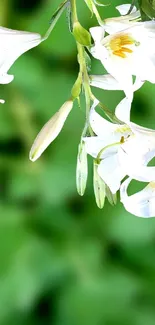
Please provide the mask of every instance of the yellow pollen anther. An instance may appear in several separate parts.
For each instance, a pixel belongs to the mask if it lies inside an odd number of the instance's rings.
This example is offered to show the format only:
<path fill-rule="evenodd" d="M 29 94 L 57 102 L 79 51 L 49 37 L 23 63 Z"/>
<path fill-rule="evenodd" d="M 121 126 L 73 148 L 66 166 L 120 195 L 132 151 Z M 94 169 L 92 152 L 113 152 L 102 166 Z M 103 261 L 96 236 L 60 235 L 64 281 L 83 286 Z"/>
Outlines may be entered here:
<path fill-rule="evenodd" d="M 122 58 L 126 58 L 127 57 L 126 53 L 131 53 L 134 51 L 130 48 L 125 46 L 129 46 L 134 44 L 135 42 L 128 34 L 126 35 L 118 35 L 111 39 L 109 45 L 110 48 L 113 54 Z"/>

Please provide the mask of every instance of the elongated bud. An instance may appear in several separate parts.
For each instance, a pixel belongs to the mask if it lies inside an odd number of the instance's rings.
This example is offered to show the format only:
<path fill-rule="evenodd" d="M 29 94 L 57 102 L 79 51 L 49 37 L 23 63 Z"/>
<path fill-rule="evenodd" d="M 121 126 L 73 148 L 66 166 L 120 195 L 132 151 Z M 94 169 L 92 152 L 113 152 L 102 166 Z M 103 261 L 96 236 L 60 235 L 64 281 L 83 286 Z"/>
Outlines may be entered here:
<path fill-rule="evenodd" d="M 37 136 L 34 142 L 30 151 L 29 157 L 31 161 L 36 161 L 41 155 L 49 145 L 58 135 L 63 127 L 64 124 L 73 106 L 73 101 L 71 100 L 67 100 L 62 106 L 43 127 Z"/>
<path fill-rule="evenodd" d="M 108 186 L 106 184 L 105 192 L 106 190 L 106 196 L 108 200 L 111 205 L 116 205 L 117 201 L 117 193 L 113 194 Z"/>
<path fill-rule="evenodd" d="M 82 142 L 79 144 L 78 151 L 77 161 L 76 176 L 76 182 L 77 190 L 79 194 L 79 195 L 83 196 L 85 191 L 86 187 L 88 172 L 87 154 L 85 148 L 85 144 L 86 143 Z"/>
<path fill-rule="evenodd" d="M 80 23 L 78 21 L 74 23 L 73 28 L 73 34 L 77 42 L 84 46 L 91 46 L 91 38 L 90 34 L 86 29 L 82 27 Z"/>
<path fill-rule="evenodd" d="M 102 209 L 104 205 L 106 193 L 105 195 L 105 184 L 103 180 L 101 178 L 98 173 L 98 165 L 94 159 L 94 170 L 93 179 L 94 191 L 96 203 L 99 208 Z"/>

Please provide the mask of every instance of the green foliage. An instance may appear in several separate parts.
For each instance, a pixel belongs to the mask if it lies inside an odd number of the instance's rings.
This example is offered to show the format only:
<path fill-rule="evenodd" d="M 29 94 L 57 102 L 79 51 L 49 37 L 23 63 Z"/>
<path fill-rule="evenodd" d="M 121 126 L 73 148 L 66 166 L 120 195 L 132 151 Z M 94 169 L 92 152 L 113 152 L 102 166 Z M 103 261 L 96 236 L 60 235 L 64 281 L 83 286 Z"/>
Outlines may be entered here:
<path fill-rule="evenodd" d="M 0 325 L 140 325 L 154 325 L 155 319 L 155 219 L 143 220 L 128 214 L 119 203 L 115 206 L 110 206 L 106 199 L 104 208 L 101 210 L 96 207 L 93 191 L 93 176 L 92 165 L 89 163 L 89 178 L 85 196 L 80 198 L 76 192 L 76 181 L 75 176 L 77 151 L 81 133 L 84 123 L 84 108 L 81 100 L 81 109 L 75 104 L 62 132 L 37 162 L 33 163 L 28 160 L 28 152 L 35 137 L 43 125 L 59 108 L 70 95 L 71 88 L 77 76 L 78 66 L 74 40 L 68 29 L 64 13 L 48 40 L 24 55 L 15 63 L 10 72 L 16 76 L 10 85 L 1 85 L 1 97 L 7 101 L 0 108 L 0 224 Z M 49 26 L 50 19 L 59 2 L 50 0 L 40 2 L 31 10 L 31 1 L 23 2 L 23 6 L 30 6 L 30 11 L 17 10 L 17 1 L 6 0 L 1 2 L 2 9 L 0 12 L 1 24 L 7 27 L 38 32 L 44 35 Z M 140 91 L 136 92 L 132 112 L 132 119 L 142 125 L 154 128 L 154 110 L 155 104 L 154 85 L 146 83 Z M 110 92 L 94 89 L 95 95 L 112 110 L 123 96 L 122 92 Z M 79 0 L 79 20 L 87 28 L 96 24 L 95 18 L 90 22 L 90 13 L 84 2 Z M 115 0 L 109 7 L 101 7 L 102 16 L 106 17 L 118 14 L 113 6 L 123 3 Z M 102 73 L 103 69 L 98 61 L 93 60 L 91 73 Z"/>

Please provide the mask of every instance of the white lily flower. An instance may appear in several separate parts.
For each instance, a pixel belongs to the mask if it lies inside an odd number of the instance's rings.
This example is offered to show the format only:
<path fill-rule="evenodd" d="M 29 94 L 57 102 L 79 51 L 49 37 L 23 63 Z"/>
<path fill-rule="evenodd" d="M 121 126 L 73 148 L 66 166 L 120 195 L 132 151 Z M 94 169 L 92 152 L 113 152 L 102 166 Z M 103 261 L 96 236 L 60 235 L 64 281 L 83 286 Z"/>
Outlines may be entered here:
<path fill-rule="evenodd" d="M 133 7 L 130 14 L 127 13 L 129 12 L 131 5 L 129 4 L 124 4 L 116 7 L 116 8 L 119 12 L 121 16 L 117 17 L 108 18 L 104 20 L 104 27 L 107 33 L 110 34 L 123 30 L 129 27 L 136 21 L 141 17 L 139 9 L 138 11 L 134 5 Z"/>
<path fill-rule="evenodd" d="M 13 80 L 14 76 L 8 74 L 8 71 L 17 58 L 27 51 L 41 43 L 42 39 L 40 34 L 36 33 L 27 32 L 14 30 L 2 27 L 0 27 L 0 42 L 1 46 L 0 55 L 0 84 L 7 84 L 11 82 Z"/>
<path fill-rule="evenodd" d="M 155 181 L 151 182 L 142 190 L 132 195 L 128 196 L 127 191 L 129 185 L 131 181 L 131 178 L 129 178 L 123 182 L 120 188 L 120 191 L 121 201 L 128 212 L 139 217 L 147 218 L 151 217 L 155 217 Z"/>
<path fill-rule="evenodd" d="M 66 120 L 73 106 L 73 101 L 71 100 L 67 100 L 61 107 L 51 118 L 43 127 L 39 133 L 34 141 L 34 142 L 30 151 L 29 158 L 33 162 L 37 160 L 41 155 L 54 139 L 58 136 L 61 131 Z"/>
<path fill-rule="evenodd" d="M 135 23 L 130 27 L 105 37 L 105 29 L 99 26 L 91 28 L 90 32 L 94 40 L 95 44 L 91 49 L 91 52 L 93 56 L 101 61 L 108 73 L 109 73 L 117 80 L 120 85 L 120 88 L 124 90 L 127 97 L 132 101 L 133 93 L 133 85 L 132 76 L 135 75 L 139 79 L 143 81 L 147 80 L 155 84 L 155 62 L 154 58 L 155 52 L 155 21 L 150 21 L 148 22 L 143 22 Z"/>
<path fill-rule="evenodd" d="M 86 144 L 86 151 L 98 161 L 98 173 L 110 189 L 113 194 L 120 188 L 121 180 L 127 175 L 134 179 L 141 181 L 152 181 L 155 177 L 155 167 L 147 167 L 148 162 L 152 159 L 155 154 L 155 131 L 141 127 L 129 121 L 130 107 L 131 104 L 126 97 L 120 103 L 117 107 L 116 110 L 122 118 L 125 118 L 125 124 L 115 124 L 108 121 L 103 118 L 95 111 L 95 107 L 98 105 L 98 101 L 95 101 L 90 112 L 90 124 L 96 136 L 92 137 L 85 137 L 84 140 Z M 126 113 L 122 114 L 123 109 Z"/>

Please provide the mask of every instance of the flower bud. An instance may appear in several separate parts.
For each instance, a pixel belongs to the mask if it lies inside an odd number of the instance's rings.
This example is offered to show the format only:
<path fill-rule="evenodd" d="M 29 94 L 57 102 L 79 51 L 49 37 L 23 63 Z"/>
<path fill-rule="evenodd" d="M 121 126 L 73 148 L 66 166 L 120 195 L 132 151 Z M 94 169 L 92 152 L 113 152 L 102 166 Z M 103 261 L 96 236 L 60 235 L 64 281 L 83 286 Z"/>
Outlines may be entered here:
<path fill-rule="evenodd" d="M 78 21 L 74 23 L 73 28 L 73 34 L 77 42 L 84 46 L 91 46 L 91 38 L 90 34 L 86 29 L 82 27 L 80 23 Z"/>
<path fill-rule="evenodd" d="M 43 127 L 37 136 L 34 142 L 30 151 L 29 157 L 31 161 L 34 161 L 38 159 L 44 151 L 49 145 L 58 135 L 63 127 L 64 124 L 73 106 L 73 101 L 71 100 L 67 100 L 62 106 Z"/>
<path fill-rule="evenodd" d="M 79 144 L 78 151 L 77 161 L 76 176 L 76 182 L 77 190 L 79 194 L 79 195 L 83 196 L 85 191 L 86 187 L 88 172 L 87 154 L 85 148 L 85 144 L 86 143 L 82 142 Z"/>
<path fill-rule="evenodd" d="M 93 179 L 94 191 L 96 203 L 99 208 L 102 209 L 104 205 L 105 199 L 105 184 L 103 180 L 101 178 L 98 173 L 98 165 L 94 159 L 94 172 Z"/>
<path fill-rule="evenodd" d="M 108 186 L 106 184 L 105 193 L 106 191 L 106 196 L 108 200 L 111 205 L 116 205 L 117 201 L 117 193 L 113 194 Z"/>

